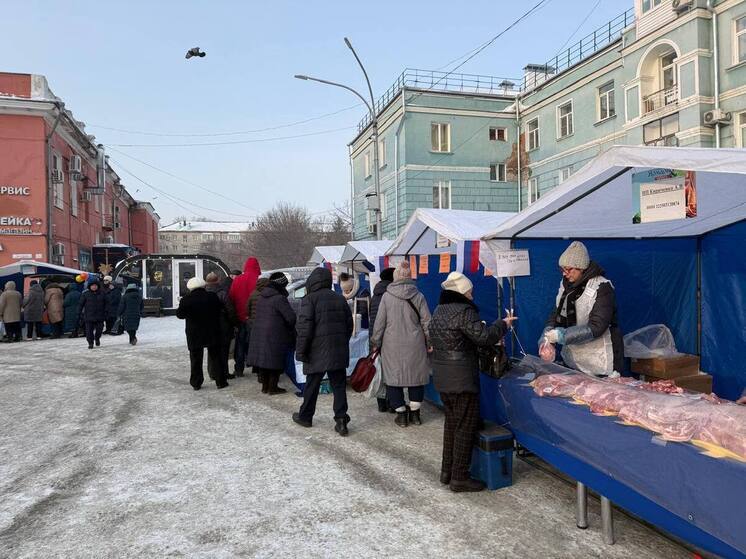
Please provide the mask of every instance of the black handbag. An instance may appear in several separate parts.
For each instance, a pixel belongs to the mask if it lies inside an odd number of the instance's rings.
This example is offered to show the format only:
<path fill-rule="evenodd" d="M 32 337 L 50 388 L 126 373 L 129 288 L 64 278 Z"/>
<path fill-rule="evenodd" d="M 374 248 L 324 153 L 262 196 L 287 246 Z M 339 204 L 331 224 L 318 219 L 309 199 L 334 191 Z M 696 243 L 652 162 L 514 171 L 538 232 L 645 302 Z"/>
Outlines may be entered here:
<path fill-rule="evenodd" d="M 478 350 L 479 370 L 492 378 L 500 378 L 511 368 L 511 364 L 506 352 L 504 345 L 501 343 L 493 346 L 481 347 Z"/>

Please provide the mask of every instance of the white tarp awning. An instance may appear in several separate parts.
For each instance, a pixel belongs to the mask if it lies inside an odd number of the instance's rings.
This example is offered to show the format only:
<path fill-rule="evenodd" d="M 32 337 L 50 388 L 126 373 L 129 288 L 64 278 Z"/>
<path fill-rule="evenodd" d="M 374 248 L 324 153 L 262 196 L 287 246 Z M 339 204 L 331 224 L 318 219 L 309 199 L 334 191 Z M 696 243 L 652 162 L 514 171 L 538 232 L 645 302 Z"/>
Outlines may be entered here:
<path fill-rule="evenodd" d="M 350 241 L 345 247 L 340 260 L 340 264 L 351 266 L 356 272 L 367 273 L 372 270 L 363 263 L 368 262 L 374 269 L 378 268 L 379 258 L 385 254 L 392 244 L 391 240 L 374 240 L 372 241 Z"/>
<path fill-rule="evenodd" d="M 21 274 L 25 276 L 41 274 L 53 274 L 76 275 L 84 273 L 83 271 L 58 265 L 30 260 L 20 260 L 20 261 L 0 267 L 0 277 L 17 274 Z"/>
<path fill-rule="evenodd" d="M 316 246 L 309 261 L 320 265 L 325 263 L 329 263 L 334 265 L 339 263 L 345 247 L 344 245 L 336 245 L 332 246 Z"/>
<path fill-rule="evenodd" d="M 594 159 L 575 174 L 523 211 L 483 235 L 483 239 L 540 238 L 641 238 L 697 236 L 746 218 L 746 149 L 730 149 L 614 146 Z M 632 186 L 632 174 L 656 168 L 696 171 L 697 217 L 676 220 L 645 223 L 633 223 L 635 197 Z"/>

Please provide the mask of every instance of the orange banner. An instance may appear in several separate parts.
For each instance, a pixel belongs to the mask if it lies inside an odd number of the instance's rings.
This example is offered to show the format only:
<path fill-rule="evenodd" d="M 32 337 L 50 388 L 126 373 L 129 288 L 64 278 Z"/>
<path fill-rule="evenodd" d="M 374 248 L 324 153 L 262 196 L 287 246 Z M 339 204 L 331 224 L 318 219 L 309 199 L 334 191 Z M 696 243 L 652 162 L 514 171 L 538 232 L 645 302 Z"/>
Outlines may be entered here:
<path fill-rule="evenodd" d="M 421 255 L 419 258 L 419 266 L 418 273 L 421 275 L 427 275 L 429 270 L 428 269 L 428 255 Z"/>
<path fill-rule="evenodd" d="M 440 255 L 439 273 L 449 273 L 451 265 L 451 255 L 448 253 L 444 253 Z"/>
<path fill-rule="evenodd" d="M 411 272 L 411 276 L 413 280 L 417 278 L 417 256 L 415 255 L 410 255 L 409 260 Z"/>

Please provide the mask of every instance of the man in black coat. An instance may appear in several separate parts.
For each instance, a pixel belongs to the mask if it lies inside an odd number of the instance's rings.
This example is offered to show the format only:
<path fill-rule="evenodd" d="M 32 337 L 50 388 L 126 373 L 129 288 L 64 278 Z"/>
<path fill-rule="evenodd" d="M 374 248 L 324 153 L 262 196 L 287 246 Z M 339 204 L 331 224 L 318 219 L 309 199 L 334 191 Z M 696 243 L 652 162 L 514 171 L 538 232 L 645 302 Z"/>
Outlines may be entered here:
<path fill-rule="evenodd" d="M 190 357 L 191 369 L 190 384 L 194 390 L 199 390 L 204 380 L 203 368 L 204 348 L 208 349 L 208 360 L 212 360 L 216 384 L 218 389 L 227 387 L 228 383 L 223 374 L 219 364 L 220 320 L 222 309 L 222 305 L 216 294 L 205 290 L 206 282 L 197 276 L 188 280 L 187 287 L 189 291 L 180 301 L 176 317 L 186 320 L 185 330 Z"/>
<path fill-rule="evenodd" d="M 328 375 L 334 397 L 333 405 L 336 431 L 342 436 L 346 436 L 348 432 L 347 426 L 349 419 L 346 392 L 346 370 L 349 364 L 349 343 L 353 330 L 353 320 L 349 306 L 342 295 L 332 291 L 332 274 L 327 268 L 316 268 L 307 279 L 307 294 L 302 301 L 297 326 L 296 358 L 304 364 L 303 369 L 306 376 L 306 382 L 303 394 L 304 400 L 298 413 L 293 413 L 293 421 L 304 427 L 311 427 L 320 386 L 325 373 Z"/>
<path fill-rule="evenodd" d="M 106 305 L 105 296 L 101 289 L 100 282 L 96 279 L 89 284 L 87 290 L 82 293 L 79 304 L 80 314 L 85 326 L 85 331 L 89 349 L 93 349 L 95 342 L 95 346 L 100 346 L 100 340 L 106 315 Z"/>
<path fill-rule="evenodd" d="M 382 298 L 388 287 L 393 281 L 394 268 L 390 267 L 383 270 L 380 274 L 380 281 L 376 284 L 370 304 L 369 321 L 369 332 L 373 332 L 375 321 Z M 377 398 L 378 410 L 381 412 L 387 412 L 390 408 L 386 395 L 386 387 L 384 383 L 381 383 L 381 386 L 376 396 Z"/>
<path fill-rule="evenodd" d="M 251 327 L 251 333 L 246 361 L 262 380 L 262 392 L 271 395 L 284 394 L 286 390 L 278 387 L 279 378 L 283 371 L 289 353 L 293 347 L 294 331 L 296 316 L 288 300 L 288 293 L 286 289 L 289 279 L 281 272 L 275 272 L 269 277 L 269 282 L 256 299 L 256 315 Z"/>
<path fill-rule="evenodd" d="M 229 371 L 229 361 L 230 345 L 234 335 L 234 326 L 238 323 L 234 305 L 228 295 L 231 279 L 226 277 L 221 281 L 218 275 L 214 272 L 210 272 L 206 277 L 206 291 L 216 294 L 221 303 L 220 333 L 219 344 L 219 360 L 215 363 L 212 361 L 208 360 L 208 374 L 212 380 L 217 376 L 213 369 L 216 364 L 219 364 L 222 370 L 221 374 L 228 379 L 236 378 Z"/>
<path fill-rule="evenodd" d="M 106 327 L 103 333 L 106 334 L 118 334 L 121 332 L 115 332 L 112 330 L 118 316 L 118 310 L 122 295 L 122 291 L 120 286 L 112 282 L 112 277 L 107 275 L 104 278 L 103 290 L 105 299 L 105 321 Z"/>

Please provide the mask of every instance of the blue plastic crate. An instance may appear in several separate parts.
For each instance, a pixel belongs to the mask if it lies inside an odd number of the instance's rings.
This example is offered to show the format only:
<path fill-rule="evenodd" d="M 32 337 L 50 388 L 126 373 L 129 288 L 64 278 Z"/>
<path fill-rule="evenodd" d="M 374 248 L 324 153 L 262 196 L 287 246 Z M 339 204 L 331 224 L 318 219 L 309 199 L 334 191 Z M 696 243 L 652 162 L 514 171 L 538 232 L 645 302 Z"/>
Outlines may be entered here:
<path fill-rule="evenodd" d="M 512 485 L 513 436 L 511 432 L 497 425 L 490 425 L 479 432 L 479 442 L 473 451 L 471 469 L 471 476 L 484 482 L 489 490 L 494 490 Z"/>

